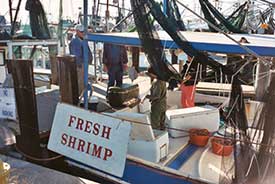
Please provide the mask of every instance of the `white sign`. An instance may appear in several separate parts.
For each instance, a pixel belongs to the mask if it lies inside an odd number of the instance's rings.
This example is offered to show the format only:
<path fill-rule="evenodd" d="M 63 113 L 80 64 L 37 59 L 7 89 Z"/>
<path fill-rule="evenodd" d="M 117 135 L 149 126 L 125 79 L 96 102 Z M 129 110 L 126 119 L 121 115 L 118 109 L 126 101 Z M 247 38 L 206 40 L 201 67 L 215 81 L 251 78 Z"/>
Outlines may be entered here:
<path fill-rule="evenodd" d="M 122 177 L 124 170 L 127 152 L 127 150 L 131 126 L 129 122 L 124 121 L 75 107 L 70 105 L 59 103 L 57 106 L 53 124 L 48 145 L 48 149 L 66 156 L 116 176 Z"/>
<path fill-rule="evenodd" d="M 0 118 L 5 118 L 9 119 L 16 120 L 16 105 L 15 100 L 14 89 L 12 88 L 0 88 Z"/>

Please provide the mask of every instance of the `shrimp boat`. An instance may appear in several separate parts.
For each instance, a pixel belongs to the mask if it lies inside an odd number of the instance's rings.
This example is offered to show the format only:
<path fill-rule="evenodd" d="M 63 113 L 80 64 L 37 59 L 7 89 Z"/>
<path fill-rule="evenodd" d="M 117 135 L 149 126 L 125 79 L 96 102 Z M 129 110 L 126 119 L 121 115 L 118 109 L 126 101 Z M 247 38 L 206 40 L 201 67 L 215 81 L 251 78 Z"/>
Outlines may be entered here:
<path fill-rule="evenodd" d="M 169 91 L 167 98 L 169 108 L 166 113 L 166 121 L 167 131 L 158 131 L 151 128 L 149 115 L 147 110 L 150 110 L 148 102 L 143 105 L 138 105 L 132 108 L 125 108 L 112 113 L 106 114 L 106 118 L 110 116 L 131 122 L 132 126 L 128 148 L 128 153 L 122 178 L 112 177 L 116 182 L 143 183 L 149 183 L 153 182 L 162 183 L 232 183 L 235 175 L 234 156 L 233 152 L 228 156 L 220 156 L 213 153 L 210 141 L 205 147 L 201 147 L 191 144 L 189 140 L 188 131 L 191 128 L 198 128 L 210 130 L 212 136 L 227 135 L 233 135 L 230 131 L 230 127 L 225 128 L 221 119 L 218 107 L 200 106 L 188 109 L 179 109 L 180 105 L 180 91 Z M 200 50 L 209 51 L 217 53 L 240 54 L 246 53 L 234 43 L 230 43 L 223 35 L 215 33 L 205 33 L 183 32 L 189 42 L 197 46 Z M 99 34 L 93 33 L 88 36 L 91 41 L 111 43 L 135 46 L 140 46 L 140 41 L 136 33 L 115 33 Z M 249 47 L 260 55 L 264 56 L 272 56 L 274 52 L 264 53 L 275 49 L 272 45 L 275 40 L 270 35 L 264 38 L 259 35 L 245 35 L 245 36 L 250 42 Z M 225 105 L 229 103 L 229 97 L 205 95 L 196 93 L 196 102 L 202 104 L 212 102 Z M 139 77 L 137 83 L 140 87 L 140 96 L 144 95 L 150 89 L 150 79 L 146 77 Z M 258 102 L 250 102 L 247 106 L 247 117 L 250 121 L 251 126 L 256 111 L 260 107 Z M 72 160 L 67 160 L 71 164 L 83 168 L 106 178 L 106 173 L 99 171 L 80 162 L 76 162 Z M 177 47 L 167 33 L 159 32 L 161 36 L 161 41 L 167 45 Z M 95 92 L 97 87 L 97 89 L 106 90 L 102 84 L 94 84 Z M 251 92 L 256 91 L 254 87 L 248 89 L 243 85 L 243 89 Z M 233 35 L 237 40 L 244 35 Z M 95 96 L 101 97 L 103 96 L 94 92 Z M 225 83 L 219 90 L 225 89 Z M 252 127 L 249 132 L 255 131 Z M 207 41 L 212 37 L 211 42 Z M 198 84 L 203 85 L 203 83 Z"/>
<path fill-rule="evenodd" d="M 147 100 L 142 104 L 137 104 L 116 108 L 110 107 L 105 98 L 106 84 L 98 82 L 92 85 L 93 89 L 91 101 L 92 106 L 97 104 L 96 113 L 79 107 L 78 98 L 75 94 L 74 87 L 77 83 L 73 80 L 75 71 L 68 68 L 73 66 L 61 63 L 60 86 L 55 88 L 61 90 L 47 90 L 39 93 L 34 87 L 32 62 L 28 60 L 11 60 L 10 70 L 13 76 L 17 111 L 19 119 L 20 135 L 16 137 L 16 147 L 22 158 L 46 166 L 52 167 L 74 175 L 104 183 L 228 183 L 250 181 L 248 176 L 254 179 L 253 173 L 255 165 L 257 154 L 264 153 L 272 156 L 272 141 L 268 142 L 268 135 L 272 135 L 273 127 L 263 123 L 257 123 L 262 115 L 255 113 L 261 110 L 262 114 L 271 114 L 263 104 L 259 102 L 251 102 L 244 104 L 242 92 L 255 93 L 255 86 L 242 86 L 232 78 L 232 84 L 221 84 L 217 87 L 209 87 L 211 84 L 199 83 L 197 87 L 207 85 L 208 92 L 215 89 L 222 93 L 227 92 L 229 96 L 219 96 L 207 95 L 196 92 L 196 104 L 211 104 L 184 109 L 180 108 L 180 91 L 167 91 L 166 131 L 154 130 L 151 125 L 150 118 L 150 104 Z M 275 41 L 274 36 L 246 34 L 231 34 L 232 40 L 239 40 L 244 36 L 249 43 L 239 44 L 231 40 L 226 36 L 219 33 L 189 32 L 183 31 L 179 33 L 172 30 L 157 32 L 159 36 L 158 41 L 163 48 L 175 49 L 185 47 L 173 35 L 183 36 L 190 45 L 198 51 L 217 53 L 244 55 L 256 53 L 260 63 L 263 57 L 275 57 Z M 137 32 L 131 33 L 89 33 L 86 38 L 87 41 L 108 43 L 139 47 L 144 47 L 144 38 L 140 38 Z M 206 142 L 204 146 L 194 144 L 191 139 L 191 131 L 195 128 L 201 130 L 207 129 L 211 141 Z M 139 97 L 141 98 L 147 94 L 150 88 L 150 79 L 145 76 L 139 76 L 133 83 L 139 86 Z M 213 143 L 216 138 L 225 139 L 225 146 L 231 145 L 232 151 L 225 155 L 219 155 L 220 152 L 213 153 L 214 149 Z M 41 135 L 41 126 L 44 122 L 48 130 Z M 241 152 L 243 144 L 247 144 L 246 152 Z M 50 159 L 42 159 L 44 154 L 49 155 Z M 244 138 L 243 132 L 253 136 Z M 13 151 L 8 150 L 6 154 L 13 155 Z M 55 158 L 54 163 L 50 164 L 51 158 Z M 131 83 L 129 79 L 124 79 L 126 83 Z M 148 51 L 148 58 L 153 57 Z M 271 74 L 270 80 L 272 85 L 273 78 Z M 43 98 L 47 103 L 40 103 Z M 240 165 L 242 161 L 249 164 Z M 265 147 L 271 148 L 266 152 Z M 0 93 L 3 97 L 7 93 Z M 253 158 L 247 161 L 246 157 Z M 264 58 L 264 63 L 269 59 Z M 242 153 L 248 153 L 244 157 Z M 29 114 L 30 110 L 35 113 Z"/>

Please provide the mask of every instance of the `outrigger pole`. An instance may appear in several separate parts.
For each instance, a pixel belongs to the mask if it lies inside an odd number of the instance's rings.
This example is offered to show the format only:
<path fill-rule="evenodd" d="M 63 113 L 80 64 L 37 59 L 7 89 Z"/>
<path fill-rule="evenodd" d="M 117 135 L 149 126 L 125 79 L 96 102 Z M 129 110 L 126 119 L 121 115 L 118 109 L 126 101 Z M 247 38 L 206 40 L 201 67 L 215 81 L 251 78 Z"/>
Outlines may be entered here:
<path fill-rule="evenodd" d="M 170 0 L 163 0 L 163 11 L 165 15 L 167 15 L 168 7 L 168 1 Z"/>
<path fill-rule="evenodd" d="M 17 3 L 17 8 L 15 9 L 12 8 L 12 0 L 9 0 L 9 10 L 10 14 L 11 30 L 11 36 L 12 36 L 14 35 L 15 25 L 17 18 L 21 3 L 22 0 L 19 0 L 18 5 Z M 16 10 L 14 18 L 13 17 L 12 11 L 15 10 Z"/>
<path fill-rule="evenodd" d="M 84 100 L 84 108 L 87 109 L 88 109 L 88 89 L 89 91 L 88 82 L 88 42 L 87 38 L 88 28 L 88 22 L 87 18 L 88 12 L 88 0 L 83 0 L 83 16 L 84 30 L 85 36 L 83 42 L 85 43 L 83 44 L 84 60 L 84 92 L 83 96 Z"/>

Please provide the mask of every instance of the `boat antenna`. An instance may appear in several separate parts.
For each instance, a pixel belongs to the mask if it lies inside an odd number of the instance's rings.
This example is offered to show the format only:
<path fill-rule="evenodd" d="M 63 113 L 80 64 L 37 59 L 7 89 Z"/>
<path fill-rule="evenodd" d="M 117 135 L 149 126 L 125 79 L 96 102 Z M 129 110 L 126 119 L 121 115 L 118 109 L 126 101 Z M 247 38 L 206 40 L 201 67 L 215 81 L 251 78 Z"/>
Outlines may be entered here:
<path fill-rule="evenodd" d="M 60 46 L 64 49 L 62 50 L 64 55 L 65 52 L 65 47 L 63 35 L 63 20 L 62 22 L 63 18 L 62 19 L 63 11 L 63 0 L 60 0 L 59 3 L 59 16 L 58 31 L 58 38 L 60 41 Z"/>

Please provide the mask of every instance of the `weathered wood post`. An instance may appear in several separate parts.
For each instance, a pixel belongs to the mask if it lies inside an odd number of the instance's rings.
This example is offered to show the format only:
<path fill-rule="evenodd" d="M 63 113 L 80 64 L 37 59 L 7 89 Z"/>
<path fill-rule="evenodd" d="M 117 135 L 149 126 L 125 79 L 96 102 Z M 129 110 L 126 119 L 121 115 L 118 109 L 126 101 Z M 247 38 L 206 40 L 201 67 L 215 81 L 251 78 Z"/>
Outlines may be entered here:
<path fill-rule="evenodd" d="M 17 110 L 20 124 L 20 135 L 16 137 L 16 144 L 19 149 L 23 152 L 31 156 L 36 157 L 40 157 L 41 155 L 40 142 L 38 122 L 37 109 L 37 105 L 35 96 L 35 92 L 33 74 L 33 64 L 32 60 L 14 59 L 16 60 L 8 60 L 8 65 L 13 77 L 16 101 Z"/>
<path fill-rule="evenodd" d="M 57 46 L 48 46 L 49 50 L 49 54 L 51 66 L 51 84 L 53 84 L 57 85 L 59 80 L 58 75 L 58 67 L 57 56 L 56 58 L 57 54 Z"/>
<path fill-rule="evenodd" d="M 68 55 L 64 56 L 57 56 L 57 57 L 59 64 L 60 69 L 59 72 L 60 79 L 59 80 L 60 84 L 58 85 L 60 86 L 61 102 L 63 102 L 68 103 L 73 105 L 77 105 L 79 100 L 78 83 L 78 78 L 76 66 L 76 57 L 72 55 Z"/>

